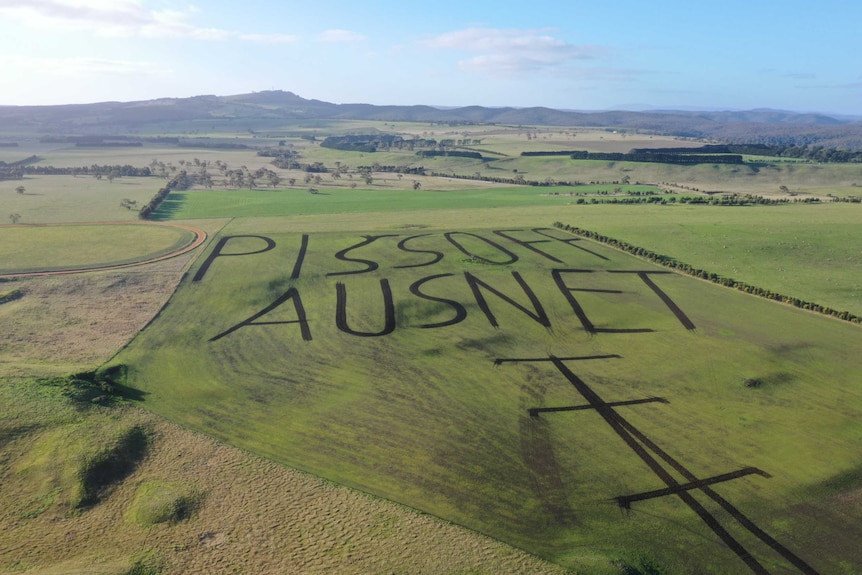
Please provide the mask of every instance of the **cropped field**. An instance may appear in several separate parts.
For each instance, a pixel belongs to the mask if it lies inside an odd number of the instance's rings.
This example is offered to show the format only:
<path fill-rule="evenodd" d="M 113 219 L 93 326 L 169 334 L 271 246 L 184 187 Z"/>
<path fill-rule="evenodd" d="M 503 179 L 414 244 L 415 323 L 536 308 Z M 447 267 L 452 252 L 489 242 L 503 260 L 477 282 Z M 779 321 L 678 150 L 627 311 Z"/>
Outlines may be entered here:
<path fill-rule="evenodd" d="M 861 394 L 855 386 L 862 334 L 858 328 L 669 273 L 590 242 L 566 242 L 560 231 L 511 231 L 510 222 L 487 210 L 485 225 L 497 221 L 500 227 L 424 227 L 420 214 L 414 214 L 414 228 L 399 230 L 396 217 L 377 213 L 372 230 L 310 233 L 312 218 L 237 219 L 222 231 L 224 256 L 199 260 L 168 307 L 111 365 L 126 366 L 126 384 L 142 393 L 142 404 L 167 418 L 284 463 L 463 524 L 575 569 L 614 573 L 613 561 L 655 565 L 669 573 L 739 573 L 744 565 L 679 498 L 665 496 L 634 504 L 630 515 L 621 515 L 614 498 L 664 486 L 592 410 L 531 416 L 528 410 L 589 403 L 549 358 L 556 357 L 607 402 L 646 400 L 646 404 L 616 409 L 629 422 L 702 479 L 753 467 L 768 475 L 737 478 L 714 488 L 762 529 L 825 574 L 862 561 L 850 543 L 858 532 L 850 526 L 862 513 L 857 498 L 857 463 Z M 791 571 L 787 559 L 729 520 L 728 528 L 769 571 Z M 661 298 L 636 270 L 643 271 L 682 311 L 694 330 Z M 574 296 L 596 332 L 591 335 L 563 292 Z M 728 520 L 707 498 L 702 505 Z M 809 517 L 819 515 L 815 536 Z M 554 281 L 559 268 L 566 290 Z"/>

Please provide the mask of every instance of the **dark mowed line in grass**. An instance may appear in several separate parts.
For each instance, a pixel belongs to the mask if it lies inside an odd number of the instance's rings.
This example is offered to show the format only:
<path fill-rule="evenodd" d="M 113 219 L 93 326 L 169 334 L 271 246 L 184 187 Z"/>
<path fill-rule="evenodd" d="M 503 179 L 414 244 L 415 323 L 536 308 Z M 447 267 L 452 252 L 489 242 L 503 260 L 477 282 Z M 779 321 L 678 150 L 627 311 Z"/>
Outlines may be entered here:
<path fill-rule="evenodd" d="M 589 404 L 586 408 L 595 410 L 636 455 L 647 465 L 654 474 L 666 484 L 667 489 L 630 496 L 617 497 L 617 503 L 627 509 L 632 501 L 675 494 L 745 563 L 752 572 L 758 575 L 769 575 L 769 571 L 698 501 L 694 498 L 690 491 L 696 489 L 707 495 L 751 533 L 806 575 L 818 575 L 817 571 L 786 547 L 770 536 L 728 501 L 716 493 L 710 486 L 716 482 L 726 481 L 753 474 L 769 477 L 765 472 L 755 468 L 748 468 L 710 478 L 701 479 L 662 449 L 615 410 L 614 406 L 620 403 L 606 403 L 601 396 L 566 366 L 563 361 L 599 359 L 608 359 L 608 357 L 559 358 L 552 356 L 546 358 L 506 359 L 495 359 L 496 366 L 506 362 L 550 362 L 575 388 Z M 688 484 L 680 484 L 651 452 L 688 480 Z M 637 400 L 629 403 L 645 403 L 647 401 Z"/>

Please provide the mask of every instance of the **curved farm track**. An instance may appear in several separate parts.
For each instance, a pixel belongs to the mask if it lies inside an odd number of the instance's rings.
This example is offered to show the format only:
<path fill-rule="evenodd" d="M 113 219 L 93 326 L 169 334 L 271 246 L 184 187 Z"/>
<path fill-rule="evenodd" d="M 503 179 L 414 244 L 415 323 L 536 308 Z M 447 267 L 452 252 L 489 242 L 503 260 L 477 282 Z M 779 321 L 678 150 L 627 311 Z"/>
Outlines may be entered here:
<path fill-rule="evenodd" d="M 155 257 L 147 258 L 136 261 L 109 265 L 84 266 L 77 268 L 28 272 L 0 273 L 0 278 L 16 278 L 42 276 L 75 274 L 79 273 L 119 269 L 149 264 L 177 257 L 193 250 L 202 244 L 207 239 L 207 233 L 201 229 L 187 225 L 170 223 L 142 222 L 79 222 L 74 223 L 10 225 L 4 225 L 0 227 L 45 227 L 110 225 L 157 226 L 178 228 L 192 232 L 196 236 L 189 244 L 172 252 Z"/>

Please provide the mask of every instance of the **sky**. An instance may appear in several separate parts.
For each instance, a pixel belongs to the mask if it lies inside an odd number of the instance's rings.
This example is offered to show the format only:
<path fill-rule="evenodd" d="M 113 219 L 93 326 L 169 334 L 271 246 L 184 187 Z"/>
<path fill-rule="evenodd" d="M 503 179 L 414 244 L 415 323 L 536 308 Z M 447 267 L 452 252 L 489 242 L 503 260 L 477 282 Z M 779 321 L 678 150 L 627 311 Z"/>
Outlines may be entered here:
<path fill-rule="evenodd" d="M 141 100 L 209 94 L 228 95 L 276 89 L 327 102 L 405 105 L 546 107 L 578 110 L 692 109 L 731 110 L 765 108 L 862 116 L 862 3 L 857 0 L 692 2 L 672 0 L 554 1 L 462 0 L 303 0 L 0 0 L 0 105 L 38 105 Z"/>

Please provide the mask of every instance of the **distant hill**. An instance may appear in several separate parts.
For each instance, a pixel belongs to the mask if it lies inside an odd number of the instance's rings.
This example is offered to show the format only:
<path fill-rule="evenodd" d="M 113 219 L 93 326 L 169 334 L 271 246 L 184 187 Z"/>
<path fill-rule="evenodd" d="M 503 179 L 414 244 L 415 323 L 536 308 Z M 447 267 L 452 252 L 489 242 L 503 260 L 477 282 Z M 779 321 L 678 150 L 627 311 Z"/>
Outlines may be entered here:
<path fill-rule="evenodd" d="M 862 119 L 765 109 L 742 111 L 615 111 L 587 112 L 565 111 L 542 107 L 518 108 L 489 108 L 478 106 L 445 109 L 425 105 L 403 106 L 381 106 L 359 103 L 337 104 L 302 97 L 288 91 L 272 90 L 231 96 L 205 95 L 187 98 L 169 98 L 132 102 L 107 102 L 78 105 L 43 106 L 0 106 L 0 124 L 4 133 L 32 133 L 46 135 L 114 134 L 138 131 L 147 125 L 203 121 L 245 120 L 260 123 L 269 120 L 307 120 L 342 119 L 447 123 L 493 123 L 497 124 L 595 127 L 716 140 L 731 143 L 757 143 L 791 145 L 818 145 L 862 150 Z"/>

